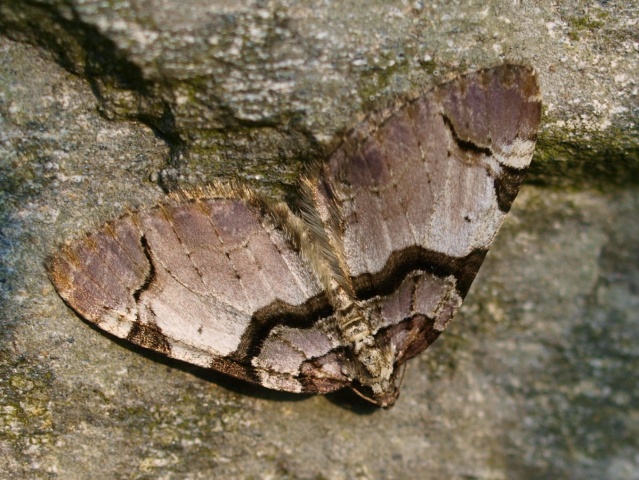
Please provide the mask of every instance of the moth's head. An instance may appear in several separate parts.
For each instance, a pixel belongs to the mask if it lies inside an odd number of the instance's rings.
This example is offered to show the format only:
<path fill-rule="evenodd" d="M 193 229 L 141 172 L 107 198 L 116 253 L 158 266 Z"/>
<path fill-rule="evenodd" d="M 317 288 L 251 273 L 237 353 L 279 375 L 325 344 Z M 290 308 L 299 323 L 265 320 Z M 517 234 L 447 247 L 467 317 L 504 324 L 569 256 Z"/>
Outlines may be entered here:
<path fill-rule="evenodd" d="M 372 386 L 359 383 L 351 386 L 351 388 L 357 395 L 370 402 L 382 408 L 389 408 L 393 406 L 399 396 L 405 369 L 405 363 L 395 368 L 389 380 L 383 388 L 374 390 Z"/>
<path fill-rule="evenodd" d="M 353 391 L 364 399 L 384 408 L 390 408 L 398 398 L 404 371 L 404 364 L 397 366 L 395 350 L 390 343 L 384 342 L 384 344 L 361 349 L 357 355 L 356 382 L 352 387 Z"/>

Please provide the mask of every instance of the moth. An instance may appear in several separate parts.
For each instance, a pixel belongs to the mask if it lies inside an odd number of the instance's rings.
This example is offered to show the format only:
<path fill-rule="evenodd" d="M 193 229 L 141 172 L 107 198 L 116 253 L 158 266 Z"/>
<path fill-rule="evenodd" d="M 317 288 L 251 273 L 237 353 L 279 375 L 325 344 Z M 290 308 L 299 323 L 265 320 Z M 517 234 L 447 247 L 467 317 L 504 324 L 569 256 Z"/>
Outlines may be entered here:
<path fill-rule="evenodd" d="M 370 116 L 350 131 L 327 159 L 309 170 L 300 183 L 300 202 L 294 207 L 275 201 L 240 183 L 221 184 L 173 196 L 155 206 L 126 214 L 61 246 L 47 261 L 48 274 L 62 299 L 81 316 L 111 334 L 176 359 L 212 369 L 277 390 L 310 393 L 325 393 L 346 387 L 383 408 L 396 403 L 405 363 L 428 347 L 441 334 L 459 308 L 520 187 L 533 153 L 541 112 L 540 92 L 533 68 L 507 64 L 462 76 L 439 86 L 393 111 Z"/>

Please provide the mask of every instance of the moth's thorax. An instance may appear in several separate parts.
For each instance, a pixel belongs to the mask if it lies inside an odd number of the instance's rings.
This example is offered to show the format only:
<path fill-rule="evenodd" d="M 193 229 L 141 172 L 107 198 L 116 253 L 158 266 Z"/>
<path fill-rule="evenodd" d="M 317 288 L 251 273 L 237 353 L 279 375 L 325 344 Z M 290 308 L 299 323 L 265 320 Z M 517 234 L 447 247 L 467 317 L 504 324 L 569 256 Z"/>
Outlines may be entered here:
<path fill-rule="evenodd" d="M 352 346 L 357 353 L 368 340 L 371 336 L 371 323 L 366 312 L 357 301 L 350 296 L 342 287 L 336 286 L 332 292 L 331 299 L 335 312 L 337 328 L 345 343 Z"/>

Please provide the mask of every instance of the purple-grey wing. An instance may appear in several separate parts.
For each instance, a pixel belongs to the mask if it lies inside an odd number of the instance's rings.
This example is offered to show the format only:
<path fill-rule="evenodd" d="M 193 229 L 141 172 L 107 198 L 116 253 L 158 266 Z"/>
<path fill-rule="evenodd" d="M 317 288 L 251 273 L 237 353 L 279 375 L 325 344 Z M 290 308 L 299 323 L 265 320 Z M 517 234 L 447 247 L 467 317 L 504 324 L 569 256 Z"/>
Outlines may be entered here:
<path fill-rule="evenodd" d="M 161 205 L 148 210 L 129 214 L 63 247 L 48 263 L 49 274 L 61 297 L 83 317 L 109 333 L 183 361 L 217 370 L 280 390 L 293 391 L 330 391 L 344 386 L 341 374 L 331 363 L 336 357 L 330 353 L 336 346 L 335 335 L 320 315 L 330 315 L 322 289 L 315 275 L 292 247 L 285 235 L 266 215 L 242 200 L 230 198 L 198 199 Z M 282 322 L 303 328 L 302 333 L 288 332 Z M 308 364 L 319 365 L 311 371 Z"/>
<path fill-rule="evenodd" d="M 457 310 L 518 191 L 532 157 L 541 110 L 540 95 L 534 71 L 530 68 L 508 65 L 463 76 L 436 88 L 420 98 L 409 103 L 383 120 L 364 122 L 348 135 L 321 170 L 319 177 L 321 202 L 327 205 L 336 204 L 339 215 L 331 221 L 342 243 L 343 256 L 357 295 L 363 301 L 389 302 L 411 272 L 426 272 L 421 281 L 427 286 L 413 291 L 413 305 L 380 330 L 380 335 L 399 322 L 409 322 L 420 316 L 427 318 L 430 326 L 412 341 L 409 358 L 433 341 Z M 419 302 L 432 303 L 437 296 L 435 310 L 420 309 Z M 448 287 L 443 290 L 435 288 L 442 280 Z"/>

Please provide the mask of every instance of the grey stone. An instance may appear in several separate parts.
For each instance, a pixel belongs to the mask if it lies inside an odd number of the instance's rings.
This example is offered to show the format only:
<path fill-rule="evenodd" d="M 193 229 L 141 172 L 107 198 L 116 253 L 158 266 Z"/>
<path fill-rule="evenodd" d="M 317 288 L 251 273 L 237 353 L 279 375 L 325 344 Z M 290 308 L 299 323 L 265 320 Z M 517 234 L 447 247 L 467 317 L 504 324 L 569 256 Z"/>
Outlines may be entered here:
<path fill-rule="evenodd" d="M 639 468 L 639 316 L 639 201 L 638 2 L 492 2 L 480 5 L 445 2 L 316 2 L 128 1 L 104 2 L 0 1 L 0 258 L 0 478 L 358 478 L 588 478 L 636 479 Z M 149 355 L 115 342 L 88 327 L 59 300 L 44 273 L 43 260 L 56 244 L 128 209 L 155 203 L 165 191 L 237 174 L 281 196 L 289 192 L 303 164 L 329 150 L 338 136 L 367 112 L 469 69 L 494 65 L 506 61 L 530 64 L 538 70 L 546 107 L 534 168 L 460 312 L 442 338 L 409 366 L 401 398 L 391 411 L 370 410 L 348 395 L 301 397 L 273 393 Z"/>

